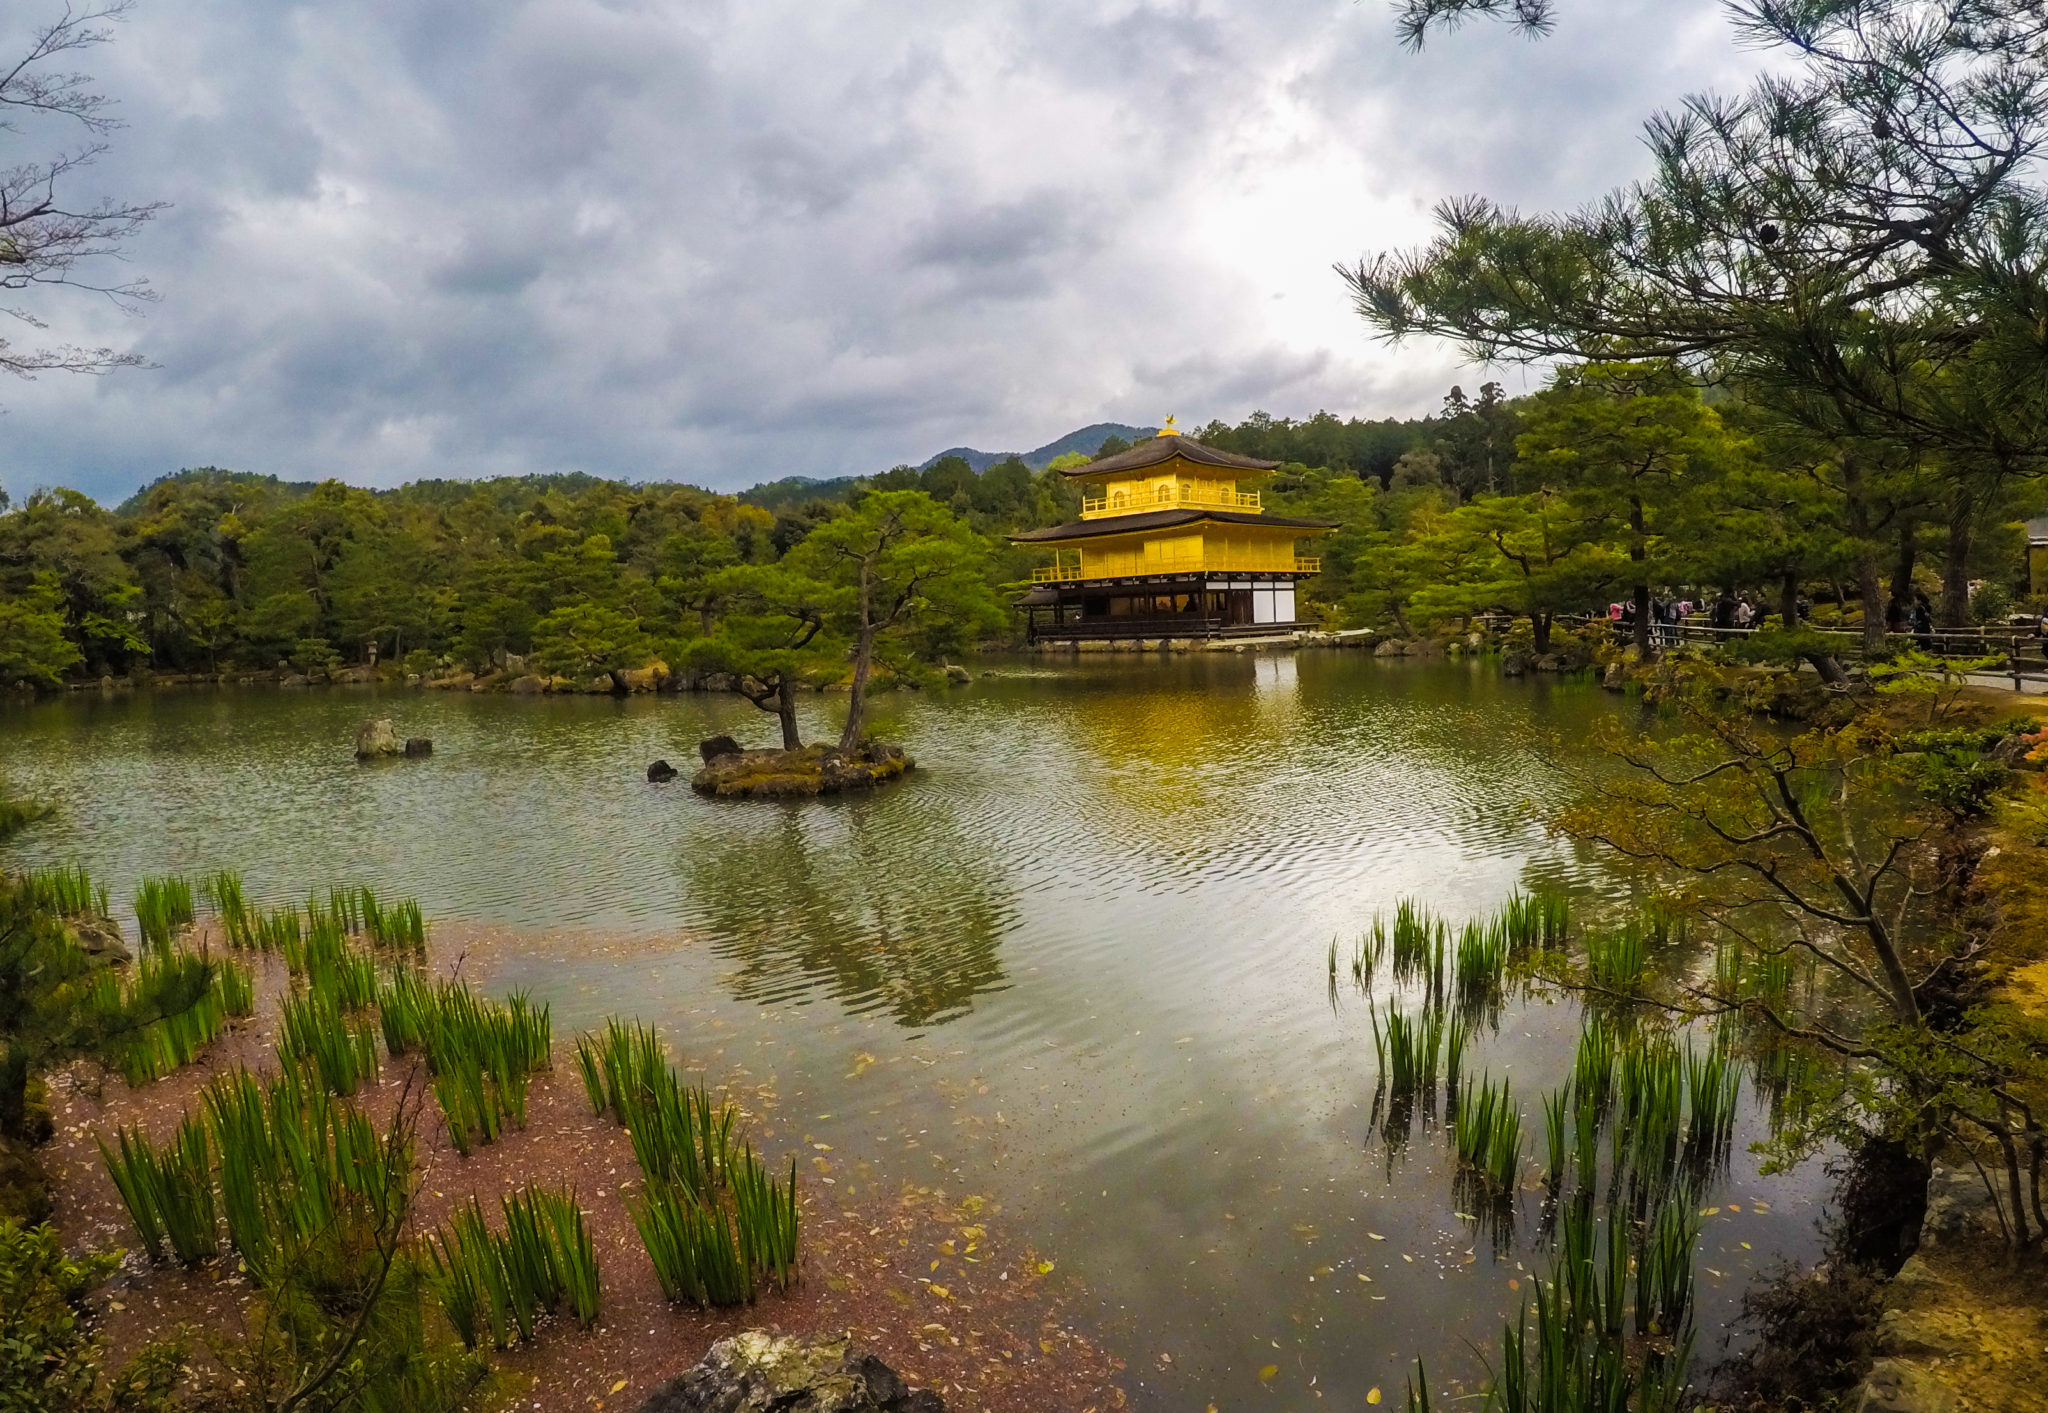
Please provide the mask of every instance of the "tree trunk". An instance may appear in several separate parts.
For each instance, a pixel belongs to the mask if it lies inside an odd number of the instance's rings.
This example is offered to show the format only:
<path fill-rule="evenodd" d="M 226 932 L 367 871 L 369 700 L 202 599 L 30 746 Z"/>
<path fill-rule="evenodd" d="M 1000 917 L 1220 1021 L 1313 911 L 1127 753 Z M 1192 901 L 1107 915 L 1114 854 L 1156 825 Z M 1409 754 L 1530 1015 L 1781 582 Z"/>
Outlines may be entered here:
<path fill-rule="evenodd" d="M 1629 553 L 1635 572 L 1635 583 L 1633 589 L 1634 621 L 1634 643 L 1640 660 L 1647 662 L 1651 659 L 1651 603 L 1650 588 L 1644 568 L 1646 558 L 1644 510 L 1641 500 L 1637 498 L 1631 500 L 1630 524 L 1633 532 Z"/>
<path fill-rule="evenodd" d="M 0 1136 L 20 1140 L 26 1137 L 26 1088 L 30 1073 L 29 1055 L 26 1050 L 12 1044 L 0 1046 Z"/>
<path fill-rule="evenodd" d="M 1814 668 L 1824 683 L 1831 686 L 1845 686 L 1848 680 L 1846 674 L 1835 657 L 1828 653 L 1807 654 L 1807 660 Z"/>
<path fill-rule="evenodd" d="M 1788 570 L 1783 573 L 1781 585 L 1781 602 L 1780 611 L 1782 625 L 1787 632 L 1795 630 L 1798 622 L 1798 601 L 1799 578 L 1797 570 Z"/>
<path fill-rule="evenodd" d="M 1540 655 L 1549 653 L 1553 616 L 1549 612 L 1532 613 L 1532 628 L 1535 654 Z"/>
<path fill-rule="evenodd" d="M 1881 653 L 1884 645 L 1884 628 L 1880 612 L 1881 598 L 1877 548 L 1871 534 L 1868 506 L 1864 496 L 1861 463 L 1852 451 L 1840 457 L 1845 495 L 1845 525 L 1855 545 L 1856 576 L 1861 608 L 1861 636 L 1865 654 Z"/>
<path fill-rule="evenodd" d="M 1969 596 L 1969 560 L 1973 542 L 1975 507 L 1973 498 L 1959 488 L 1956 492 L 1949 517 L 1946 553 L 1943 568 L 1942 597 L 1940 613 L 1941 626 L 1952 629 L 1968 629 L 1972 624 Z"/>
<path fill-rule="evenodd" d="M 776 698 L 776 709 L 780 721 L 784 751 L 794 751 L 801 749 L 802 744 L 798 727 L 794 684 L 792 678 L 786 673 L 779 677 Z"/>
<path fill-rule="evenodd" d="M 857 638 L 847 720 L 839 742 L 841 752 L 852 752 L 860 743 L 865 729 L 865 693 L 871 666 L 875 629 L 864 627 Z"/>
<path fill-rule="evenodd" d="M 1399 601 L 1390 601 L 1389 606 L 1398 630 L 1403 639 L 1409 639 L 1414 636 L 1408 624 Z"/>
<path fill-rule="evenodd" d="M 1898 546 L 1886 612 L 1886 625 L 1893 633 L 1906 629 L 1913 590 L 1913 576 L 1916 560 L 1916 535 L 1914 525 L 1909 522 L 1900 525 Z"/>

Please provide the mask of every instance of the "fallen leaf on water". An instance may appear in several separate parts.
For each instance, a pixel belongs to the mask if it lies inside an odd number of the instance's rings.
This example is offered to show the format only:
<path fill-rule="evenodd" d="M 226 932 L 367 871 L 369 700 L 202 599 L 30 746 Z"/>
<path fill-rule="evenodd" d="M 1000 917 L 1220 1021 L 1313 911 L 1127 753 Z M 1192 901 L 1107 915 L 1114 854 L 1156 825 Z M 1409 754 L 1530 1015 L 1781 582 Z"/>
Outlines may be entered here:
<path fill-rule="evenodd" d="M 1511 1290 L 1518 1291 L 1520 1287 L 1518 1279 L 1510 1278 L 1508 1283 Z"/>
<path fill-rule="evenodd" d="M 1378 1405 L 1381 1401 L 1382 1396 L 1379 1387 L 1375 1386 L 1368 1391 L 1366 1398 L 1366 1402 L 1371 1405 Z"/>
<path fill-rule="evenodd" d="M 1369 1231 L 1365 1234 L 1372 1240 L 1378 1242 L 1386 1239 L 1383 1235 Z"/>
<path fill-rule="evenodd" d="M 946 1299 L 950 1298 L 950 1293 L 947 1287 L 936 1284 L 931 1284 L 929 1288 L 933 1294 L 942 1299 Z"/>
<path fill-rule="evenodd" d="M 1278 1364 L 1269 1364 L 1260 1370 L 1258 1376 L 1262 1382 L 1271 1381 L 1279 1372 Z"/>
<path fill-rule="evenodd" d="M 1051 1273 L 1055 1268 L 1055 1263 L 1050 1261 L 1042 1261 L 1036 1267 L 1037 1273 L 1042 1275 Z"/>
<path fill-rule="evenodd" d="M 1699 1215 L 1703 1217 L 1717 1215 L 1721 1209 L 1717 1206 L 1702 1209 Z"/>
<path fill-rule="evenodd" d="M 1362 1273 L 1358 1273 L 1357 1278 L 1360 1282 L 1371 1283 L 1372 1279 L 1369 1275 Z"/>
<path fill-rule="evenodd" d="M 628 1381 L 625 1379 L 620 1379 L 612 1385 L 609 1391 L 610 1394 L 617 1394 L 625 1389 Z"/>

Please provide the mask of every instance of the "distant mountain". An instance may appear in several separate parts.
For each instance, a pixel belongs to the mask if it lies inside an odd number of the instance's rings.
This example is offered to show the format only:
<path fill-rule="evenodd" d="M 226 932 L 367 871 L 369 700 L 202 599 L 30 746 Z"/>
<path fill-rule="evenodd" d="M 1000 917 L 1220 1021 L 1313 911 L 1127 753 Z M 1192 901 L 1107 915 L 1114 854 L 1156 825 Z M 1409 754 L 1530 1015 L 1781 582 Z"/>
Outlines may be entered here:
<path fill-rule="evenodd" d="M 960 456 L 978 474 L 1015 455 L 1034 470 L 1041 469 L 1058 457 L 1076 451 L 1092 456 L 1104 441 L 1113 434 L 1130 443 L 1154 435 L 1158 429 L 1111 423 L 1099 423 L 1080 428 L 1028 453 L 986 452 L 968 447 L 949 448 L 928 458 L 916 468 L 923 471 L 945 456 Z"/>
<path fill-rule="evenodd" d="M 863 478 L 843 477 L 822 480 L 803 476 L 791 476 L 758 485 L 738 493 L 738 498 L 745 502 L 773 511 L 787 506 L 821 500 L 828 501 L 842 499 Z"/>

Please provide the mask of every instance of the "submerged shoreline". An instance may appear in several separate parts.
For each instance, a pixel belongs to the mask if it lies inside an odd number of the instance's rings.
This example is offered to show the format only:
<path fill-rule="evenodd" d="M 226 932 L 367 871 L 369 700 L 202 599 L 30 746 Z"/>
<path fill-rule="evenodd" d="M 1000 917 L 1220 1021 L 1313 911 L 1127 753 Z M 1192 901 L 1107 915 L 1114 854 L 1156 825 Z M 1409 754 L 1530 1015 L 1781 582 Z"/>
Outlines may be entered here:
<path fill-rule="evenodd" d="M 830 1171 L 859 1172 L 861 1159 L 809 1153 L 801 1189 L 805 1239 L 799 1283 L 787 1293 L 765 1292 L 754 1304 L 706 1311 L 665 1301 L 627 1207 L 642 1182 L 627 1133 L 586 1103 L 564 1042 L 556 1044 L 552 1069 L 534 1076 L 526 1123 L 463 1157 L 450 1145 L 440 1111 L 427 1104 L 416 1133 L 418 1202 L 408 1219 L 412 1236 L 421 1237 L 474 1195 L 486 1201 L 529 1182 L 572 1186 L 585 1209 L 599 1256 L 604 1301 L 597 1326 L 585 1332 L 563 1317 L 544 1321 L 533 1342 L 489 1357 L 530 1386 L 522 1395 L 548 1408 L 628 1408 L 692 1364 L 719 1338 L 751 1327 L 801 1335 L 849 1330 L 914 1383 L 939 1390 L 952 1407 L 995 1411 L 1123 1406 L 1115 1362 L 1066 1314 L 1077 1288 L 1051 1261 L 1005 1234 L 998 1205 L 959 1188 L 836 1179 Z M 73 1251 L 123 1246 L 129 1252 L 116 1276 L 89 1298 L 114 1369 L 147 1342 L 190 1329 L 228 1334 L 241 1326 L 256 1292 L 228 1255 L 195 1271 L 147 1262 L 96 1146 L 121 1125 L 139 1124 L 155 1142 L 165 1141 L 209 1079 L 240 1064 L 259 1074 L 276 1069 L 275 1036 L 285 968 L 278 958 L 253 953 L 261 976 L 257 1011 L 232 1025 L 194 1065 L 135 1089 L 81 1061 L 50 1078 L 55 1137 L 39 1151 L 56 1198 L 53 1224 Z M 800 1145 L 785 1129 L 770 1088 L 738 1084 L 716 1090 L 739 1106 L 748 1134 L 780 1163 Z M 386 1120 L 421 1060 L 388 1060 L 357 1100 L 376 1121 Z M 489 972 L 468 950 L 434 948 L 433 972 Z"/>

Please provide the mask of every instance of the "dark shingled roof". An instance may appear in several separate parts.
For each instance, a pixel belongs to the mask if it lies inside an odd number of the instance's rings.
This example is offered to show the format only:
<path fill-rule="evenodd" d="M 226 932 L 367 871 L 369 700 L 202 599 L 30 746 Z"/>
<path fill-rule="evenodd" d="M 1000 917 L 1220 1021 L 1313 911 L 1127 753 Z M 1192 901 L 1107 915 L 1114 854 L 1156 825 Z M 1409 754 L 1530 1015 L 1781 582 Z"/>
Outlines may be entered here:
<path fill-rule="evenodd" d="M 1188 508 L 1172 508 L 1163 510 L 1085 521 L 1070 522 L 1063 525 L 1013 534 L 1007 537 L 1015 543 L 1039 543 L 1096 537 L 1180 526 L 1209 521 L 1225 524 L 1258 526 L 1304 530 L 1336 529 L 1337 522 L 1231 511 Z"/>
<path fill-rule="evenodd" d="M 1252 471 L 1271 471 L 1282 463 L 1256 459 L 1214 449 L 1177 434 L 1163 434 L 1139 443 L 1126 451 L 1079 466 L 1065 469 L 1062 474 L 1070 478 L 1085 478 L 1107 473 L 1146 468 L 1178 456 L 1195 463 L 1233 469 Z"/>

